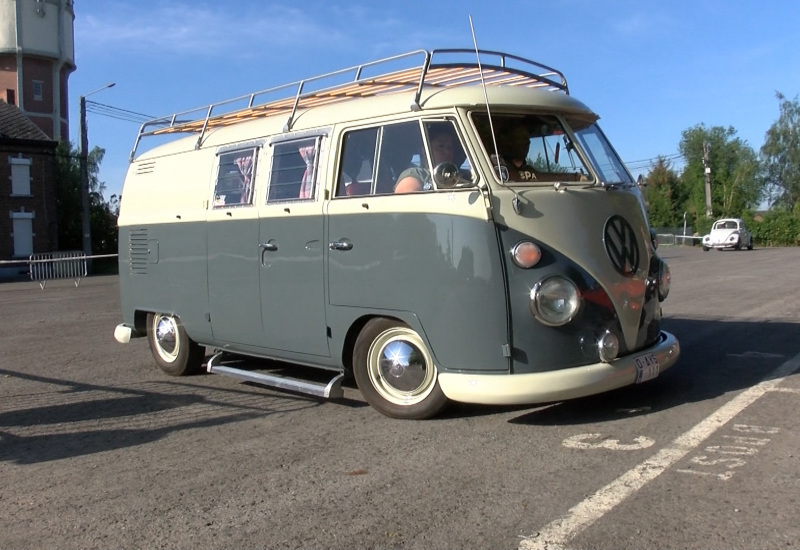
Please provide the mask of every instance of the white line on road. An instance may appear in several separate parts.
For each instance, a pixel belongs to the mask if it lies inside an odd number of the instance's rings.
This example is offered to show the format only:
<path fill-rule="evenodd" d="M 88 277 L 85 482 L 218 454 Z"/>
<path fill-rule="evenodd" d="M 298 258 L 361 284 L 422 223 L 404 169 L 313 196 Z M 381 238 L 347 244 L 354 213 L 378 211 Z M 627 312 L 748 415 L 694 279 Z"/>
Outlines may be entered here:
<path fill-rule="evenodd" d="M 784 363 L 758 384 L 741 393 L 691 429 L 677 438 L 668 446 L 621 476 L 569 510 L 565 516 L 548 524 L 536 534 L 522 539 L 519 546 L 519 550 L 565 550 L 566 544 L 612 509 L 700 445 L 703 441 L 766 393 L 775 389 L 786 377 L 800 367 L 800 353 Z"/>

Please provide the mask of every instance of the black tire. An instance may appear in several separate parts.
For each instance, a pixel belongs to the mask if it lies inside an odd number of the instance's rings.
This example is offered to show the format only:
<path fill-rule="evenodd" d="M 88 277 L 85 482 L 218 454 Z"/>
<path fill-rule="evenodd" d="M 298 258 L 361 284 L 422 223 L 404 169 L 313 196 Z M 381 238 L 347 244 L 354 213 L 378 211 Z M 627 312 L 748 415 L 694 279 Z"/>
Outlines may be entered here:
<path fill-rule="evenodd" d="M 748 244 L 747 249 L 747 250 L 751 250 L 753 249 L 753 245 L 752 236 Z"/>
<path fill-rule="evenodd" d="M 199 372 L 204 358 L 204 348 L 189 338 L 179 318 L 170 314 L 148 313 L 146 329 L 148 343 L 155 360 L 160 369 L 170 376 L 181 376 L 193 374 Z"/>
<path fill-rule="evenodd" d="M 407 325 L 391 319 L 376 318 L 369 321 L 361 331 L 354 346 L 353 365 L 354 377 L 363 396 L 372 407 L 389 417 L 403 419 L 427 419 L 439 414 L 449 403 L 438 384 L 438 373 L 431 354 L 421 337 Z M 398 359 L 405 359 L 402 364 L 397 360 L 391 363 L 386 355 L 392 355 Z"/>
<path fill-rule="evenodd" d="M 705 246 L 702 246 L 703 251 L 707 252 L 708 250 L 709 252 L 709 247 Z"/>

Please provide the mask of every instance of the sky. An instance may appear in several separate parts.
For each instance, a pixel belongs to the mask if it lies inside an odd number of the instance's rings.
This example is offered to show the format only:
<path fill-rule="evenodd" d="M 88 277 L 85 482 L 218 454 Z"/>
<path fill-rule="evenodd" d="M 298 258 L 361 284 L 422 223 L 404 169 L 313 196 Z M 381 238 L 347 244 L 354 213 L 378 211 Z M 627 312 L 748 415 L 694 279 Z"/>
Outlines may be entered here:
<path fill-rule="evenodd" d="M 675 169 L 683 167 L 678 152 L 682 131 L 698 125 L 730 127 L 758 153 L 768 129 L 779 117 L 778 91 L 791 100 L 800 94 L 800 3 L 795 0 L 565 0 L 544 2 L 540 0 L 346 0 L 270 1 L 266 0 L 74 0 L 75 70 L 69 78 L 71 141 L 79 142 L 79 98 L 156 118 L 417 49 L 473 48 L 470 17 L 480 49 L 503 51 L 555 67 L 566 75 L 571 94 L 601 116 L 600 125 L 635 176 L 646 172 L 659 155 L 672 160 Z M 139 123 L 114 118 L 120 113 L 90 105 L 87 117 L 89 147 L 100 146 L 106 151 L 100 170 L 106 198 L 120 194 Z M 112 81 L 116 86 L 96 91 Z"/>

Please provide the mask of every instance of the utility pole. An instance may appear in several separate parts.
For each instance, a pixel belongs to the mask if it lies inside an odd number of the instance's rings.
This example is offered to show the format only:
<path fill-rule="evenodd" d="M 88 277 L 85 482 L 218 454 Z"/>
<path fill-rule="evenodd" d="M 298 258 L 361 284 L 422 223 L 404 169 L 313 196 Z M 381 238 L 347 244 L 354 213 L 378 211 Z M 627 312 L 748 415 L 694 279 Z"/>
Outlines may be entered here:
<path fill-rule="evenodd" d="M 713 215 L 711 193 L 711 170 L 709 158 L 709 145 L 705 140 L 703 143 L 703 160 L 705 184 L 706 217 L 711 218 Z"/>
<path fill-rule="evenodd" d="M 112 87 L 116 84 L 112 82 L 87 94 L 80 96 L 80 151 L 79 155 L 80 167 L 82 210 L 83 251 L 86 256 L 91 256 L 92 252 L 90 217 L 90 195 L 88 171 L 88 136 L 86 116 L 86 98 L 90 95 L 108 88 Z"/>

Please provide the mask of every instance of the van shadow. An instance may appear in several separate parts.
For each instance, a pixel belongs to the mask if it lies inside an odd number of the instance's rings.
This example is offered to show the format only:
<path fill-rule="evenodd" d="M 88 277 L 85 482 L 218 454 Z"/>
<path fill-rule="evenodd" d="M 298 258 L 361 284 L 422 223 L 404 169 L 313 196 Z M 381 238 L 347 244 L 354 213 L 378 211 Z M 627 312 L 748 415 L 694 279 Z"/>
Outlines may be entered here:
<path fill-rule="evenodd" d="M 217 426 L 278 414 L 286 414 L 320 406 L 320 400 L 291 394 L 265 395 L 259 390 L 248 391 L 246 385 L 232 389 L 214 388 L 166 380 L 148 384 L 152 389 L 121 388 L 77 382 L 0 369 L 0 377 L 11 377 L 58 386 L 63 389 L 37 395 L 26 403 L 34 406 L 19 410 L 10 410 L 0 413 L 0 460 L 23 465 L 51 461 L 146 444 L 180 431 Z M 75 401 L 63 404 L 65 394 L 75 394 Z M 92 394 L 102 395 L 103 399 L 92 399 Z M 56 404 L 47 404 L 48 399 L 61 401 Z"/>
<path fill-rule="evenodd" d="M 677 337 L 681 345 L 681 355 L 677 364 L 655 379 L 640 385 L 634 385 L 598 395 L 555 403 L 525 413 L 510 420 L 513 424 L 546 425 L 577 425 L 611 421 L 635 415 L 659 412 L 690 403 L 712 400 L 723 395 L 743 390 L 758 384 L 783 363 L 800 351 L 795 343 L 800 325 L 786 322 L 754 322 L 696 319 L 672 319 L 664 319 L 663 328 Z"/>

